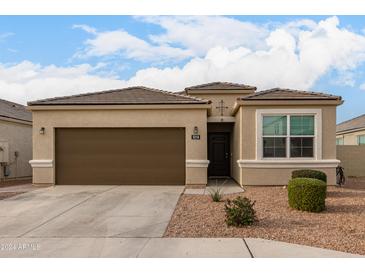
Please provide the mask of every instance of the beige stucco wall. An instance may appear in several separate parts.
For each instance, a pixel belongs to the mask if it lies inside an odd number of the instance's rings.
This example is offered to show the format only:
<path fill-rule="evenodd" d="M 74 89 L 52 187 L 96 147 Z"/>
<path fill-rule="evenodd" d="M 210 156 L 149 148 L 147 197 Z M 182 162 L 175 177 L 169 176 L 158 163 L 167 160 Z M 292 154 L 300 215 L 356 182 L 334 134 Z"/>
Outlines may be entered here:
<path fill-rule="evenodd" d="M 108 109 L 78 110 L 33 110 L 33 159 L 38 160 L 54 160 L 54 136 L 55 128 L 60 127 L 184 127 L 186 134 L 186 160 L 207 160 L 207 109 L 140 109 L 136 110 L 130 109 Z M 207 167 L 186 167 L 186 185 L 205 185 L 207 181 Z M 33 183 L 38 184 L 55 184 L 55 163 L 52 167 L 33 168 Z M 200 140 L 192 140 L 191 136 L 196 125 L 201 136 Z M 45 134 L 40 136 L 39 131 L 41 127 L 45 127 Z"/>
<path fill-rule="evenodd" d="M 243 185 L 261 185 L 265 186 L 270 185 L 287 185 L 288 181 L 290 180 L 292 171 L 300 168 L 291 169 L 293 168 L 274 168 L 270 169 L 254 168 L 243 168 L 242 172 L 243 180 Z M 326 173 L 327 177 L 327 185 L 335 185 L 336 179 L 336 172 L 334 168 L 309 168 L 314 169 L 322 171 Z"/>
<path fill-rule="evenodd" d="M 223 116 L 229 116 L 232 110 L 237 98 L 241 95 L 237 94 L 194 94 L 193 96 L 205 99 L 211 100 L 212 103 L 211 116 L 221 116 L 221 111 L 216 107 L 218 107 L 221 100 L 223 100 L 225 105 L 223 106 L 228 107 L 223 110 Z"/>
<path fill-rule="evenodd" d="M 9 159 L 10 175 L 5 179 L 12 179 L 32 176 L 32 170 L 29 161 L 32 157 L 32 126 L 28 124 L 11 121 L 0 120 L 0 142 L 8 142 L 9 146 Z M 0 179 L 4 179 L 3 169 L 1 167 L 0 174 Z M 15 156 L 15 150 L 19 153 L 17 158 Z"/>
<path fill-rule="evenodd" d="M 198 98 L 210 100 L 212 105 L 211 112 L 210 116 L 221 116 L 221 110 L 218 108 L 222 99 L 223 100 L 225 109 L 224 107 L 223 116 L 230 116 L 233 109 L 234 105 L 239 97 L 248 96 L 246 95 L 252 94 L 255 90 L 233 90 L 235 91 L 225 90 L 220 91 L 214 90 L 210 90 L 198 91 L 197 90 L 188 92 L 189 95 Z"/>
<path fill-rule="evenodd" d="M 337 134 L 336 138 L 341 137 L 342 137 L 344 141 L 343 145 L 358 145 L 358 143 L 357 136 L 361 135 L 365 135 L 365 130 L 358 130 L 360 131 L 345 133 L 341 134 Z"/>
<path fill-rule="evenodd" d="M 345 176 L 361 177 L 365 177 L 365 146 L 361 145 L 362 146 L 356 145 L 339 145 L 341 146 L 337 146 L 337 156 L 340 161 L 341 161 L 341 165 L 344 169 Z"/>
<path fill-rule="evenodd" d="M 283 109 L 283 113 L 287 109 L 322 109 L 322 160 L 332 160 L 336 159 L 336 142 L 335 138 L 336 126 L 336 106 L 332 105 L 328 106 L 324 105 L 304 105 L 297 105 L 293 102 L 291 105 L 275 106 L 263 106 L 245 105 L 240 107 L 241 111 L 236 114 L 241 116 L 241 135 L 243 140 L 240 153 L 241 153 L 242 160 L 256 160 L 256 109 Z M 304 164 L 295 165 L 295 168 L 283 168 L 279 166 L 276 168 L 264 168 L 240 167 L 240 176 L 241 180 L 239 182 L 243 185 L 286 185 L 291 176 L 291 171 L 296 169 L 309 168 Z M 327 174 L 328 178 L 328 184 L 335 184 L 335 167 L 325 168 L 318 163 L 316 167 L 310 167 L 312 169 L 324 170 Z"/>

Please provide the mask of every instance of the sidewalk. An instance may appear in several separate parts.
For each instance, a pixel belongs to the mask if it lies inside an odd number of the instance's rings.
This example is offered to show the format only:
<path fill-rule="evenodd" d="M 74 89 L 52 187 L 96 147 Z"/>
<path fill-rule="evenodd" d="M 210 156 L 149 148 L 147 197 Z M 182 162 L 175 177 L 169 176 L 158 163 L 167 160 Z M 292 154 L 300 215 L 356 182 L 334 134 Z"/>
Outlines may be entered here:
<path fill-rule="evenodd" d="M 0 238 L 0 257 L 86 257 L 149 258 L 250 258 L 329 258 L 362 257 L 358 255 L 311 247 L 253 238 L 240 239 L 238 238 Z"/>

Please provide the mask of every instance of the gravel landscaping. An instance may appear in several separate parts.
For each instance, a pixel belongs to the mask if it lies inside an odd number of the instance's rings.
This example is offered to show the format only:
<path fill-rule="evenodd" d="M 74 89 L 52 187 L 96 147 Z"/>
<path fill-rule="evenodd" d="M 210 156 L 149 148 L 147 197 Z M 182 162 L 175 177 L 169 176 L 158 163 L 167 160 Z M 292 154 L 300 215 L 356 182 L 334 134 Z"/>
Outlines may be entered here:
<path fill-rule="evenodd" d="M 224 202 L 214 203 L 208 195 L 182 195 L 180 199 L 164 236 L 169 237 L 250 237 L 281 241 L 312 246 L 365 255 L 365 191 L 361 190 L 332 187 L 328 187 L 325 212 L 319 213 L 302 212 L 288 208 L 287 190 L 282 187 L 245 187 L 245 192 L 238 195 L 245 196 L 256 201 L 255 207 L 259 221 L 252 226 L 243 228 L 228 227 L 225 222 Z M 239 194 L 224 195 L 224 199 L 235 197 Z"/>

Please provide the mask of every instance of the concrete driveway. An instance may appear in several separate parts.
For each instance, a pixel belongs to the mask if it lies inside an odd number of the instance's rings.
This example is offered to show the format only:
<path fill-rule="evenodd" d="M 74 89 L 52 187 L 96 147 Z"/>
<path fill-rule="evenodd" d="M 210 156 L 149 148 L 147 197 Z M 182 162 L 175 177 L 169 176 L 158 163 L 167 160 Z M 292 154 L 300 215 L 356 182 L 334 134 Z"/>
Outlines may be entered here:
<path fill-rule="evenodd" d="M 83 237 L 161 237 L 167 226 L 179 197 L 184 187 L 172 186 L 57 186 L 33 191 L 0 201 L 0 237 L 26 237 L 46 238 Z"/>

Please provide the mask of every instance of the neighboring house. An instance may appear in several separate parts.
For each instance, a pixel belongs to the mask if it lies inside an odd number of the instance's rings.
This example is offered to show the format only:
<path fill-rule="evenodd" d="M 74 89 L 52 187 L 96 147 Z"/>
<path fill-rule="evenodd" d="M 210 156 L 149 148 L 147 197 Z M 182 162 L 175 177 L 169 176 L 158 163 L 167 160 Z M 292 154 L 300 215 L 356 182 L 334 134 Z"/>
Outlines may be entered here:
<path fill-rule="evenodd" d="M 336 130 L 337 157 L 341 161 L 341 165 L 344 169 L 344 172 L 347 177 L 365 177 L 365 114 L 360 116 L 341 123 L 337 125 Z"/>
<path fill-rule="evenodd" d="M 9 179 L 28 178 L 32 176 L 32 170 L 29 162 L 32 158 L 32 117 L 30 111 L 26 110 L 25 106 L 15 103 L 0 99 L 0 177 L 0 181 Z"/>
<path fill-rule="evenodd" d="M 348 120 L 337 125 L 336 130 L 336 144 L 339 145 L 365 145 L 365 114 L 361 115 L 361 116 Z"/>
<path fill-rule="evenodd" d="M 136 87 L 33 101 L 28 103 L 29 107 L 33 114 L 33 158 L 31 162 L 33 169 L 33 183 L 38 184 L 133 184 L 203 186 L 207 184 L 207 177 L 223 178 L 231 177 L 241 185 L 286 185 L 291 175 L 292 170 L 306 168 L 322 170 L 328 175 L 328 184 L 335 184 L 335 170 L 337 165 L 335 136 L 336 128 L 336 107 L 342 103 L 341 97 L 320 93 L 281 89 L 275 89 L 257 92 L 255 87 L 229 83 L 216 82 L 187 88 L 178 94 L 144 87 Z"/>

